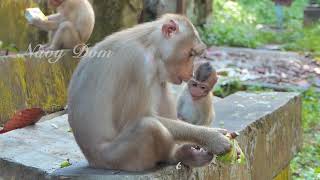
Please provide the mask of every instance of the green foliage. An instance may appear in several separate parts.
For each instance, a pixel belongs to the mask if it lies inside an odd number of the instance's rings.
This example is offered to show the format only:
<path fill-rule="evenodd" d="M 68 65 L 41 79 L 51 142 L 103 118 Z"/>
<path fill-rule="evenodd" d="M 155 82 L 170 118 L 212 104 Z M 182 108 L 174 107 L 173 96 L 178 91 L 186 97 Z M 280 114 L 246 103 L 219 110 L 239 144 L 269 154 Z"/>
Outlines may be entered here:
<path fill-rule="evenodd" d="M 243 91 L 245 90 L 245 86 L 243 86 L 239 80 L 235 80 L 233 81 L 228 83 L 224 85 L 219 85 L 215 86 L 214 90 L 214 94 L 215 96 L 222 97 L 222 98 L 234 93 L 238 91 Z"/>
<path fill-rule="evenodd" d="M 320 93 L 310 90 L 305 92 L 303 96 L 302 116 L 302 120 L 304 129 L 304 141 L 302 150 L 298 154 L 293 160 L 291 164 L 291 168 L 293 173 L 293 179 L 300 180 L 320 180 L 320 132 L 319 134 L 320 128 Z"/>
<path fill-rule="evenodd" d="M 303 126 L 306 132 L 307 131 L 308 132 L 309 131 L 314 127 L 318 125 L 320 129 L 320 123 L 319 125 L 320 119 L 320 93 L 313 90 L 308 90 L 310 91 L 305 92 L 303 98 L 303 112 L 302 110 L 303 116 Z"/>
<path fill-rule="evenodd" d="M 263 92 L 272 92 L 273 90 L 273 89 L 257 86 L 252 86 L 254 85 L 247 86 L 243 84 L 240 80 L 236 79 L 233 80 L 223 85 L 219 84 L 216 85 L 213 92 L 215 96 L 221 97 L 223 98 L 239 91 L 256 92 L 254 93 Z"/>
<path fill-rule="evenodd" d="M 201 35 L 206 43 L 210 45 L 223 45 L 245 47 L 255 48 L 264 44 L 282 44 L 284 50 L 305 51 L 315 52 L 320 54 L 320 24 L 317 24 L 312 27 L 307 28 L 303 28 L 303 10 L 309 1 L 307 0 L 295 0 L 290 7 L 284 7 L 284 26 L 282 30 L 274 30 L 276 22 L 276 18 L 274 4 L 271 0 L 240 0 L 236 1 L 226 0 L 214 0 L 213 10 L 214 15 L 212 24 L 208 24 L 199 30 Z"/>
<path fill-rule="evenodd" d="M 0 52 L 2 50 L 6 51 L 13 52 L 17 53 L 18 51 L 18 50 L 15 44 L 11 43 L 12 44 L 3 43 L 1 40 L 0 43 Z"/>

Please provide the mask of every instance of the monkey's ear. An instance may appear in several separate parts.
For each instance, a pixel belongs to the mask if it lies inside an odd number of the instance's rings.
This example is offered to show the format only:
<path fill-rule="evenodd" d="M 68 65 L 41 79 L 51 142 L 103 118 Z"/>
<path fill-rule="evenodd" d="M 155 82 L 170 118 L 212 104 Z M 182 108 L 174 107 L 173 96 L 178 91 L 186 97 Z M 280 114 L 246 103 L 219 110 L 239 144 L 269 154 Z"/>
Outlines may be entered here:
<path fill-rule="evenodd" d="M 162 28 L 162 32 L 166 39 L 167 38 L 171 38 L 174 33 L 179 32 L 179 25 L 173 20 L 171 20 L 167 23 L 163 24 Z"/>

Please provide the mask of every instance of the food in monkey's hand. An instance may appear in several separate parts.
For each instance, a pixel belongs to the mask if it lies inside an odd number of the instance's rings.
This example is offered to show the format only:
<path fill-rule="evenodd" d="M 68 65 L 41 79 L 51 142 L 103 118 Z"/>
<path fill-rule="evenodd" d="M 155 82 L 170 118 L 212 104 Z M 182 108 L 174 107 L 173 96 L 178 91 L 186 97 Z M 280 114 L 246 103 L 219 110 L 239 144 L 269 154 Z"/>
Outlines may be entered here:
<path fill-rule="evenodd" d="M 246 159 L 245 160 L 245 156 L 240 147 L 238 143 L 235 139 L 238 135 L 239 134 L 234 132 L 232 133 L 227 133 L 226 136 L 230 139 L 232 147 L 230 151 L 230 152 L 227 153 L 223 155 L 217 157 L 217 160 L 223 163 L 225 163 L 236 164 L 234 163 L 240 164 L 245 163 Z"/>
<path fill-rule="evenodd" d="M 42 21 L 48 20 L 48 19 L 39 8 L 28 8 L 27 10 L 26 8 L 25 16 L 29 23 L 30 21 L 30 24 L 33 20 L 34 19 L 38 18 L 39 19 L 44 20 Z"/>

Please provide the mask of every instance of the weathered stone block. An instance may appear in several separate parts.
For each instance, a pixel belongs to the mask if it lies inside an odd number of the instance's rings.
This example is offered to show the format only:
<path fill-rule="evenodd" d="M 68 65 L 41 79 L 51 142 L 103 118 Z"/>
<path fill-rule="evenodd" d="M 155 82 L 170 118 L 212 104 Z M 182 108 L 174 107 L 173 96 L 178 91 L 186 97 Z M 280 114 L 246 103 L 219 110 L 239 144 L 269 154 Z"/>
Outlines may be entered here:
<path fill-rule="evenodd" d="M 301 145 L 301 102 L 297 93 L 261 93 L 257 94 L 240 92 L 230 96 L 216 103 L 216 110 L 217 120 L 213 123 L 216 126 L 224 124 L 224 127 L 232 131 L 239 131 L 240 135 L 237 139 L 247 158 L 247 163 L 243 165 L 212 165 L 202 168 L 188 169 L 183 167 L 181 170 L 176 170 L 174 166 L 166 167 L 147 172 L 139 173 L 133 173 L 110 170 L 92 169 L 87 167 L 86 162 L 68 129 L 67 116 L 66 115 L 25 128 L 10 132 L 0 136 L 0 177 L 7 179 L 124 179 L 206 179 L 229 180 L 227 179 L 244 180 L 256 179 L 263 180 L 269 180 L 275 177 L 287 166 L 294 155 Z M 73 164 L 71 167 L 60 169 L 59 164 L 66 159 L 70 159 Z"/>
<path fill-rule="evenodd" d="M 309 6 L 305 8 L 304 13 L 304 25 L 306 26 L 314 24 L 319 21 L 320 17 L 320 7 L 318 6 Z"/>
<path fill-rule="evenodd" d="M 67 93 L 68 84 L 74 69 L 78 63 L 78 59 L 72 57 L 71 51 L 58 51 L 62 54 L 53 54 L 46 58 L 44 54 L 41 57 L 37 54 L 27 55 L 29 54 L 6 57 L 0 57 L 0 95 L 1 99 L 0 104 L 0 125 L 7 121 L 12 116 L 16 110 L 33 107 L 40 107 L 48 112 L 52 112 L 60 110 L 66 105 Z M 60 55 L 62 59 L 57 59 Z"/>
<path fill-rule="evenodd" d="M 271 179 L 287 167 L 290 161 L 302 145 L 301 110 L 301 100 L 296 93 L 277 93 L 279 92 L 255 94 L 241 92 L 230 96 L 219 102 L 216 108 L 217 115 L 216 116 L 217 121 L 213 124 L 224 124 L 224 128 L 233 131 L 241 131 L 241 136 L 239 137 L 240 145 L 244 150 L 248 161 L 249 162 L 248 167 L 250 170 L 252 179 L 267 180 Z"/>

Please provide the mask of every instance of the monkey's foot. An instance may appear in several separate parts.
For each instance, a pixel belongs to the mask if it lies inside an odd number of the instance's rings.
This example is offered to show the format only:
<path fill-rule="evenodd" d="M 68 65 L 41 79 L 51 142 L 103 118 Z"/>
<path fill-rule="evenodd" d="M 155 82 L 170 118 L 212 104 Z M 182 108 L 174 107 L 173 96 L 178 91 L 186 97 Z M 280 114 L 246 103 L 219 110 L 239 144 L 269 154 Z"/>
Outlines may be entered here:
<path fill-rule="evenodd" d="M 176 159 L 183 164 L 192 167 L 198 167 L 206 165 L 210 163 L 213 158 L 213 154 L 207 151 L 207 150 L 196 145 L 186 144 L 183 145 L 177 149 L 176 154 Z"/>

